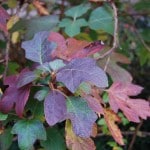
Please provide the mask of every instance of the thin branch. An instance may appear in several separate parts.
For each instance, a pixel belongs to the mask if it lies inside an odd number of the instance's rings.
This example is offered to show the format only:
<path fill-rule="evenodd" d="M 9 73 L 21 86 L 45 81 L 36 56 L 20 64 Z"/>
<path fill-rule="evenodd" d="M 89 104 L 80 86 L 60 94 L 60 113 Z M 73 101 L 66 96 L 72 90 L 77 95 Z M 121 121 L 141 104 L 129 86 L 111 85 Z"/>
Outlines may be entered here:
<path fill-rule="evenodd" d="M 112 48 L 102 55 L 97 58 L 98 59 L 96 60 L 101 59 L 109 55 L 117 48 L 118 44 L 118 18 L 117 9 L 114 2 L 111 2 L 111 5 L 113 9 L 114 23 L 114 27 L 113 40 L 113 44 Z"/>
<path fill-rule="evenodd" d="M 8 69 L 9 57 L 10 41 L 10 36 L 9 34 L 6 38 L 7 42 L 6 46 L 5 59 L 5 66 L 4 75 L 3 73 L 4 78 L 4 80 L 7 74 Z"/>
<path fill-rule="evenodd" d="M 146 49 L 150 52 L 150 48 L 145 42 L 137 30 L 135 30 L 135 32 L 141 42 Z"/>
<path fill-rule="evenodd" d="M 137 136 L 139 137 L 143 137 L 150 136 L 150 132 L 142 131 L 138 131 Z M 131 136 L 135 134 L 135 131 L 125 131 L 121 132 L 121 133 L 126 136 L 130 136 L 131 134 Z M 107 135 L 104 133 L 100 133 L 99 132 L 98 137 L 105 136 L 110 136 L 112 135 Z"/>
<path fill-rule="evenodd" d="M 142 120 L 137 126 L 134 134 L 133 135 L 131 142 L 130 142 L 128 150 L 132 150 L 133 148 L 133 146 L 135 142 L 136 138 L 141 126 L 142 126 L 143 122 Z"/>
<path fill-rule="evenodd" d="M 110 61 L 110 56 L 108 56 L 104 69 L 104 71 L 106 71 L 109 63 Z"/>
<path fill-rule="evenodd" d="M 5 59 L 1 59 L 0 62 L 1 63 L 5 62 Z"/>

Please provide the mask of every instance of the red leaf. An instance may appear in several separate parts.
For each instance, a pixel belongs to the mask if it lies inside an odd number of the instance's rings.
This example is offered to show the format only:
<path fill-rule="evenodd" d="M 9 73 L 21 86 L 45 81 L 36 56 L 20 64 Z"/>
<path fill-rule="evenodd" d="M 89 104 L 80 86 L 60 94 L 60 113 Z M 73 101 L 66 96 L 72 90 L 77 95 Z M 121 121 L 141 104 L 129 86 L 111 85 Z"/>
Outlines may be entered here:
<path fill-rule="evenodd" d="M 9 85 L 9 86 L 6 90 L 2 97 L 1 101 L 0 102 L 0 111 L 5 112 L 3 113 L 7 113 L 13 109 L 15 105 L 15 110 L 18 116 L 21 117 L 22 117 L 24 108 L 29 96 L 30 90 L 30 86 L 29 84 L 23 87 L 19 88 L 17 88 L 17 84 L 19 76 L 13 76 L 15 75 L 7 77 L 6 78 L 4 82 L 5 85 Z M 21 71 L 23 72 L 26 70 Z"/>
<path fill-rule="evenodd" d="M 101 115 L 99 114 L 103 114 L 103 108 L 100 103 L 99 99 L 97 99 L 94 97 L 87 95 L 89 96 L 86 96 L 84 97 L 87 102 L 89 107 L 98 114 Z"/>
<path fill-rule="evenodd" d="M 6 20 L 9 19 L 10 16 L 8 14 L 4 8 L 0 6 L 0 30 L 4 31 L 6 35 L 8 33 L 6 25 Z"/>
<path fill-rule="evenodd" d="M 114 123 L 116 122 L 120 122 L 121 121 L 119 117 L 117 116 L 118 115 L 113 112 L 113 111 L 106 109 L 104 109 L 104 117 L 110 131 L 112 136 L 113 136 L 116 142 L 121 145 L 124 145 L 123 138 L 120 130 L 116 124 Z"/>
<path fill-rule="evenodd" d="M 69 38 L 65 40 L 63 36 L 58 33 L 52 32 L 51 31 L 49 38 L 49 40 L 55 42 L 57 45 L 57 49 L 53 52 L 52 56 L 54 57 L 58 57 L 65 60 L 69 61 L 73 59 L 74 58 L 81 58 L 86 57 L 95 53 L 103 49 L 104 47 L 104 45 L 99 41 L 93 42 L 95 43 L 90 43 L 86 41 L 83 41 L 77 40 L 73 38 Z"/>
<path fill-rule="evenodd" d="M 143 88 L 137 85 L 130 83 L 124 84 L 126 83 L 124 83 L 117 82 L 113 84 L 107 91 L 109 95 L 109 102 L 112 109 L 116 112 L 118 112 L 118 108 L 119 110 L 120 108 L 128 119 L 129 120 L 135 122 L 140 122 L 140 119 L 138 118 L 146 119 L 149 115 L 150 117 L 150 109 L 149 102 L 143 99 L 133 99 L 128 96 L 135 96 L 139 94 Z"/>

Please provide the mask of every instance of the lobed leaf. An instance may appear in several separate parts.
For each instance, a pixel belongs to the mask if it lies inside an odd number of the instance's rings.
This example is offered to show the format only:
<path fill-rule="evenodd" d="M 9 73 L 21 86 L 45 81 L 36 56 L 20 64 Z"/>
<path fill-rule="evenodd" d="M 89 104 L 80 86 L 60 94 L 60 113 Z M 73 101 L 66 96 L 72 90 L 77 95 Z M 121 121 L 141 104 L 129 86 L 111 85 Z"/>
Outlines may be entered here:
<path fill-rule="evenodd" d="M 125 56 L 119 53 L 113 52 L 115 53 L 112 53 L 109 63 L 108 63 L 106 71 L 110 76 L 114 82 L 124 82 L 122 83 L 132 82 L 132 77 L 130 73 L 119 65 L 117 64 L 120 63 L 124 64 L 128 64 L 130 63 L 129 59 Z M 98 63 L 102 68 L 104 68 L 107 61 L 107 58 L 103 58 L 105 59 L 101 59 Z"/>
<path fill-rule="evenodd" d="M 72 150 L 95 150 L 96 148 L 92 139 L 90 138 L 82 138 L 78 136 L 75 135 L 72 129 L 72 125 L 71 124 L 67 119 L 65 128 L 66 134 L 66 143 L 68 148 Z"/>
<path fill-rule="evenodd" d="M 17 87 L 18 80 L 20 76 L 18 75 L 11 75 L 13 76 L 9 76 L 5 78 L 4 83 L 5 85 L 9 85 L 9 86 L 4 93 L 1 99 L 0 104 L 0 111 L 5 112 L 3 113 L 7 113 L 13 109 L 15 105 L 15 110 L 18 116 L 21 117 L 22 117 L 24 108 L 27 102 L 29 97 L 30 89 L 31 85 L 29 84 L 24 86 L 20 88 Z M 24 69 L 20 74 L 22 74 L 26 72 L 28 70 Z"/>
<path fill-rule="evenodd" d="M 90 58 L 86 58 L 78 59 L 78 58 L 73 60 L 58 72 L 56 76 L 56 80 L 65 84 L 65 85 L 70 91 L 74 93 L 79 86 L 82 82 L 89 82 L 99 87 L 101 87 L 103 88 L 108 86 L 108 80 L 106 75 L 104 71 L 100 68 L 96 66 L 96 61 L 94 59 Z"/>
<path fill-rule="evenodd" d="M 36 120 L 21 120 L 16 123 L 15 124 L 12 129 L 12 134 L 17 134 L 18 136 L 18 144 L 20 149 L 23 150 L 31 150 L 33 149 L 33 145 L 37 139 L 42 140 L 46 140 L 46 133 L 45 129 L 43 125 L 40 121 Z"/>
<path fill-rule="evenodd" d="M 91 29 L 96 30 L 101 29 L 108 33 L 112 34 L 113 35 L 114 26 L 114 22 L 112 13 L 112 9 L 108 7 L 103 7 L 105 6 L 101 7 L 100 7 L 92 11 L 92 12 L 89 19 L 89 26 Z"/>
<path fill-rule="evenodd" d="M 26 40 L 30 40 L 35 34 L 41 31 L 49 31 L 55 28 L 59 21 L 59 19 L 57 15 L 48 15 L 50 16 L 45 16 L 39 17 L 28 19 L 21 19 L 15 24 L 11 30 L 13 32 L 20 30 L 24 30 L 26 31 L 25 34 L 25 38 Z"/>
<path fill-rule="evenodd" d="M 41 76 L 34 71 L 26 71 L 28 72 L 24 72 L 20 73 L 19 78 L 18 76 L 17 87 L 19 88 L 24 86 L 30 83 L 35 80 L 39 77 Z"/>
<path fill-rule="evenodd" d="M 101 105 L 99 100 L 94 97 L 93 97 L 89 95 L 85 96 L 84 97 L 87 102 L 89 107 L 95 112 L 100 115 L 100 114 L 104 114 L 102 105 Z"/>
<path fill-rule="evenodd" d="M 61 58 L 61 59 L 69 61 L 75 58 L 83 58 L 93 54 L 103 49 L 104 47 L 104 45 L 99 41 L 95 41 L 97 42 L 90 43 L 86 41 L 83 41 L 77 40 L 73 38 L 69 38 L 65 40 L 63 36 L 61 34 L 53 32 L 51 32 L 49 37 L 49 41 L 54 42 L 57 44 L 57 48 L 52 53 L 52 57 L 55 58 Z"/>
<path fill-rule="evenodd" d="M 56 91 L 51 91 L 47 96 L 45 99 L 44 104 L 44 109 L 45 117 L 47 122 L 50 126 L 54 125 L 59 122 L 63 121 L 65 119 L 67 110 L 66 109 L 66 101 L 64 96 L 60 93 Z"/>
<path fill-rule="evenodd" d="M 131 83 L 127 83 L 115 82 L 117 83 L 113 83 L 111 87 L 107 90 L 109 97 L 109 103 L 112 109 L 116 112 L 118 112 L 118 109 L 121 109 L 126 117 L 127 117 L 129 121 L 138 122 L 140 122 L 140 120 L 139 118 L 145 119 L 150 116 L 150 109 L 149 102 L 142 99 L 135 99 L 128 97 L 131 96 L 135 96 L 140 93 L 143 88 L 137 85 L 135 85 Z"/>
<path fill-rule="evenodd" d="M 124 143 L 122 135 L 120 130 L 116 124 L 114 123 L 116 122 L 120 122 L 121 121 L 119 117 L 116 115 L 118 114 L 116 114 L 112 111 L 108 109 L 104 109 L 104 117 L 107 125 L 111 133 L 111 134 L 114 138 L 117 143 L 121 145 L 124 145 Z"/>
<path fill-rule="evenodd" d="M 71 37 L 72 37 L 80 33 L 80 28 L 84 26 L 87 26 L 88 24 L 86 20 L 84 19 L 82 19 L 72 20 L 68 18 L 64 18 L 59 24 L 59 27 L 64 27 L 65 29 L 65 33 Z"/>
<path fill-rule="evenodd" d="M 91 110 L 87 104 L 87 102 L 83 99 L 80 97 L 69 97 L 67 101 L 67 119 L 68 117 L 71 121 L 73 126 L 73 130 L 76 135 L 82 137 L 86 138 L 90 137 L 90 136 L 92 133 L 92 129 L 93 125 L 97 118 L 96 114 Z"/>
<path fill-rule="evenodd" d="M 70 17 L 74 18 L 74 20 L 79 17 L 86 13 L 90 8 L 90 5 L 88 4 L 80 4 L 82 5 L 75 6 L 69 9 L 65 12 L 65 15 Z"/>
<path fill-rule="evenodd" d="M 22 43 L 22 48 L 26 49 L 25 50 L 25 57 L 30 60 L 31 60 L 40 64 L 42 64 L 46 62 L 49 62 L 51 59 L 50 55 L 53 49 L 55 49 L 55 45 L 56 46 L 53 42 L 48 41 L 48 38 L 49 32 L 43 31 L 44 32 L 39 32 L 35 34 L 34 38 L 32 40 L 26 41 Z"/>

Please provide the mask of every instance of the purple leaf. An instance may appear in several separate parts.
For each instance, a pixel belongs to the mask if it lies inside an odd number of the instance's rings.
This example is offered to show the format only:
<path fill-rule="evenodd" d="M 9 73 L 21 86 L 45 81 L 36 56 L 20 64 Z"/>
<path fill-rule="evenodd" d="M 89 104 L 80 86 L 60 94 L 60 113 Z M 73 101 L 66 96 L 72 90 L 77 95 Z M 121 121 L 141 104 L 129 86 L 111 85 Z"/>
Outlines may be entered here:
<path fill-rule="evenodd" d="M 77 136 L 83 137 L 86 138 L 90 137 L 90 136 L 92 133 L 92 129 L 93 125 L 97 118 L 96 114 L 89 108 L 85 100 L 79 97 L 70 97 L 67 101 L 67 116 L 71 121 L 73 126 L 73 130 Z"/>
<path fill-rule="evenodd" d="M 6 35 L 7 33 L 8 35 L 7 27 L 7 23 L 6 22 L 10 17 L 5 9 L 1 6 L 0 7 L 0 30 L 4 31 Z"/>
<path fill-rule="evenodd" d="M 15 110 L 18 116 L 21 117 L 22 117 L 23 112 L 24 108 L 29 96 L 30 90 L 30 86 L 28 85 L 24 87 L 23 87 L 19 89 L 18 89 L 15 87 L 8 87 L 5 92 L 3 96 L 1 101 L 0 102 L 0 111 L 5 112 L 3 113 L 7 113 L 13 109 L 13 108 L 15 104 Z"/>
<path fill-rule="evenodd" d="M 66 116 L 66 101 L 64 96 L 60 93 L 56 91 L 51 91 L 46 98 L 44 102 L 44 109 L 45 117 L 47 122 L 50 126 L 54 125 L 58 122 L 60 122 L 64 120 Z"/>
<path fill-rule="evenodd" d="M 43 31 L 41 32 L 36 33 L 33 39 L 29 41 L 26 41 L 22 43 L 22 48 L 26 49 L 25 50 L 25 54 L 26 58 L 35 62 L 37 62 L 41 64 L 42 64 L 51 60 L 51 59 L 50 55 L 53 49 L 55 49 L 56 45 L 52 42 L 48 41 L 48 38 L 49 32 Z"/>
<path fill-rule="evenodd" d="M 19 76 L 18 74 L 18 76 L 12 75 L 13 76 L 6 77 L 5 81 L 4 82 L 5 85 L 9 85 L 9 86 L 6 90 L 2 97 L 1 101 L 0 102 L 0 111 L 5 112 L 3 113 L 7 113 L 13 109 L 15 105 L 15 110 L 18 116 L 21 117 L 22 117 L 23 112 L 25 105 L 27 102 L 29 96 L 30 90 L 30 86 L 29 84 L 21 88 L 17 88 L 17 84 Z M 25 72 L 26 69 L 24 69 L 21 73 Z"/>
<path fill-rule="evenodd" d="M 33 71 L 30 71 L 26 72 L 20 73 L 17 84 L 18 89 L 19 88 L 28 84 L 37 79 L 39 76 L 40 75 L 36 74 L 37 73 Z"/>
<path fill-rule="evenodd" d="M 76 90 L 82 82 L 89 82 L 99 87 L 101 87 L 103 88 L 108 86 L 108 81 L 107 77 L 105 73 L 102 69 L 97 66 L 96 65 L 96 61 L 94 59 L 90 58 L 78 58 L 71 61 L 71 62 L 58 72 L 56 77 L 57 81 L 62 82 L 63 82 L 68 89 L 72 92 L 75 92 Z"/>

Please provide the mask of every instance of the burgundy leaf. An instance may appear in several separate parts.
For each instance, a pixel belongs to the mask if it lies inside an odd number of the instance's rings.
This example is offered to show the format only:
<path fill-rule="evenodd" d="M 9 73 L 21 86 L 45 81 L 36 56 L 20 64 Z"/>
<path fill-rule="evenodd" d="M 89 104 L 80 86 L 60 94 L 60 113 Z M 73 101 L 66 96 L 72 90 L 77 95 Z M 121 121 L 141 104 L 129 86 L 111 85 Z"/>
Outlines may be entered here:
<path fill-rule="evenodd" d="M 35 74 L 37 73 L 33 71 L 26 71 L 28 72 L 24 72 L 20 73 L 17 84 L 18 89 L 19 88 L 28 84 L 35 80 L 39 77 L 39 74 Z"/>
<path fill-rule="evenodd" d="M 22 117 L 24 108 L 29 96 L 30 90 L 30 86 L 29 84 L 21 88 L 18 88 L 17 85 L 18 80 L 19 76 L 20 75 L 11 75 L 13 76 L 6 77 L 4 81 L 5 86 L 6 85 L 10 85 L 9 86 L 4 93 L 0 102 L 0 111 L 5 112 L 3 113 L 8 113 L 10 111 L 15 107 L 15 110 L 18 116 Z M 27 69 L 24 69 L 21 73 L 21 74 L 27 71 Z"/>
<path fill-rule="evenodd" d="M 8 14 L 5 9 L 1 6 L 0 7 L 0 30 L 4 31 L 6 35 L 8 33 L 6 25 L 6 20 L 9 19 L 10 16 Z"/>
<path fill-rule="evenodd" d="M 104 44 L 102 42 L 98 41 L 91 43 L 90 42 L 77 40 L 73 38 L 69 38 L 65 40 L 63 36 L 61 34 L 53 32 L 51 32 L 49 37 L 49 41 L 52 41 L 56 43 L 57 45 L 57 47 L 55 51 L 53 51 L 52 56 L 55 57 L 56 57 L 69 61 L 75 58 L 83 58 L 93 54 L 103 49 L 104 48 Z"/>
<path fill-rule="evenodd" d="M 44 109 L 45 117 L 47 122 L 50 126 L 54 125 L 59 122 L 63 121 L 65 119 L 67 110 L 66 109 L 66 101 L 64 96 L 60 93 L 56 91 L 51 91 L 47 96 L 44 102 Z"/>
<path fill-rule="evenodd" d="M 100 68 L 96 66 L 96 61 L 94 59 L 90 58 L 84 58 L 80 59 L 79 58 L 72 60 L 72 61 L 58 72 L 56 77 L 57 81 L 62 82 L 63 82 L 68 89 L 72 92 L 75 92 L 76 90 L 82 82 L 89 82 L 99 87 L 101 87 L 103 88 L 108 86 L 108 80 L 106 75 L 104 71 Z"/>
<path fill-rule="evenodd" d="M 15 110 L 18 116 L 21 117 L 22 117 L 24 108 L 29 96 L 30 90 L 30 86 L 28 85 L 24 87 L 23 87 L 19 89 L 18 90 L 15 86 L 13 87 L 8 87 L 5 92 L 0 102 L 0 111 L 5 112 L 3 113 L 7 113 L 13 109 L 15 105 Z"/>
<path fill-rule="evenodd" d="M 116 112 L 118 112 L 118 109 L 121 109 L 125 115 L 128 119 L 129 120 L 135 122 L 140 122 L 140 120 L 139 118 L 145 119 L 150 116 L 150 109 L 149 102 L 144 100 L 145 99 L 135 99 L 128 97 L 131 96 L 135 96 L 140 93 L 143 88 L 137 85 L 135 85 L 131 83 L 126 83 L 128 84 L 118 82 L 117 83 L 113 83 L 113 85 L 107 90 L 109 95 L 109 102 L 112 109 Z"/>

